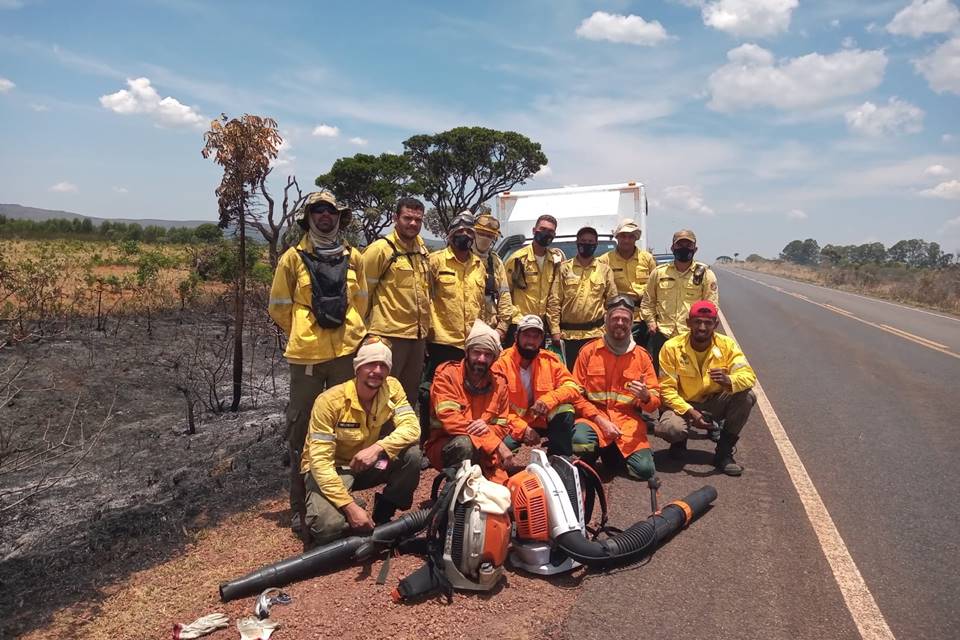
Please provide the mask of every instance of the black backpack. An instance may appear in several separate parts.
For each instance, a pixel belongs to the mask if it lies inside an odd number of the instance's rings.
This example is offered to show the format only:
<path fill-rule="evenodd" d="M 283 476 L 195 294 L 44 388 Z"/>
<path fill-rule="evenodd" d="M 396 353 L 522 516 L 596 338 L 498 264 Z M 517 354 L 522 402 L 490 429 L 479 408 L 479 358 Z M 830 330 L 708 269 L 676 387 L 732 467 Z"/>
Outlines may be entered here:
<path fill-rule="evenodd" d="M 348 304 L 347 273 L 349 267 L 350 249 L 346 248 L 338 254 L 327 256 L 322 256 L 301 250 L 297 250 L 310 277 L 312 296 L 312 309 L 319 327 L 327 329 L 335 329 L 341 327 L 345 322 Z"/>

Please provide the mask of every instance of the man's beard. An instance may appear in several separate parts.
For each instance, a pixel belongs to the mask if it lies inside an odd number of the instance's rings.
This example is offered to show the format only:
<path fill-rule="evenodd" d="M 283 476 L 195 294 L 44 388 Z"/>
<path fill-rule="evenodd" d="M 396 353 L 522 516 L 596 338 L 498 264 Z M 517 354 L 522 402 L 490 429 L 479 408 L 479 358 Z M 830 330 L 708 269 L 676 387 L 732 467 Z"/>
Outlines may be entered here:
<path fill-rule="evenodd" d="M 530 360 L 534 359 L 538 354 L 540 350 L 539 346 L 531 348 L 524 348 L 517 345 L 517 350 L 523 359 Z"/>

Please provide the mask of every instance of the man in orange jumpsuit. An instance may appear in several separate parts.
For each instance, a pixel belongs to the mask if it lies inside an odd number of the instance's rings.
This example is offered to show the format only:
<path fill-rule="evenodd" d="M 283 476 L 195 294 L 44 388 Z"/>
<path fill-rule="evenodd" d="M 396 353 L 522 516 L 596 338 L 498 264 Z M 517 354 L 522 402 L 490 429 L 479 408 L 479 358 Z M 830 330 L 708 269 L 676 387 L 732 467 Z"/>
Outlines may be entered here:
<path fill-rule="evenodd" d="M 655 467 L 641 411 L 652 412 L 660 407 L 659 384 L 650 357 L 646 351 L 634 342 L 631 331 L 636 304 L 631 298 L 619 294 L 606 304 L 604 335 L 583 347 L 573 372 L 575 380 L 583 387 L 586 398 L 581 397 L 576 403 L 578 418 L 573 437 L 573 451 L 592 465 L 600 455 L 608 468 L 620 467 L 625 462 L 628 476 L 645 481 L 654 475 Z"/>
<path fill-rule="evenodd" d="M 581 389 L 557 355 L 541 347 L 545 335 L 543 319 L 536 315 L 524 315 L 518 324 L 515 345 L 505 350 L 493 367 L 493 371 L 502 373 L 508 382 L 510 404 L 508 417 L 510 430 L 509 443 L 538 445 L 543 433 L 548 437 L 547 454 L 571 456 L 573 452 L 572 441 L 574 422 L 574 401 L 581 396 Z"/>
<path fill-rule="evenodd" d="M 492 371 L 492 366 L 501 352 L 499 333 L 478 318 L 474 324 L 465 342 L 465 356 L 462 360 L 443 363 L 436 370 L 430 395 L 431 413 L 430 435 L 424 449 L 433 467 L 438 469 L 458 467 L 464 459 L 480 465 L 486 478 L 495 482 L 505 483 L 513 466 L 513 454 L 503 440 L 509 431 L 507 415 L 509 404 L 507 379 L 500 373 Z"/>

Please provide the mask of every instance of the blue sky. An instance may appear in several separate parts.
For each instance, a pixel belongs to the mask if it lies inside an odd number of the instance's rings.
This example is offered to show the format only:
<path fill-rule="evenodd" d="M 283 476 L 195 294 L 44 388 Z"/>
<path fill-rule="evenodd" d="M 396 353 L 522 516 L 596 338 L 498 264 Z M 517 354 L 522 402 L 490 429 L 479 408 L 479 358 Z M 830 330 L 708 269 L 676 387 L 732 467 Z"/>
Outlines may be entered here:
<path fill-rule="evenodd" d="M 530 189 L 639 180 L 648 185 L 651 202 L 650 243 L 661 250 L 675 229 L 689 226 L 698 232 L 703 258 L 738 251 L 774 255 L 791 239 L 813 237 L 822 243 L 894 242 L 911 236 L 941 241 L 948 252 L 960 249 L 960 13 L 954 0 L 831 0 L 649 0 L 645 2 L 354 2 L 350 3 L 165 0 L 92 1 L 0 0 L 0 202 L 70 210 L 95 216 L 215 219 L 218 168 L 200 155 L 203 128 L 215 115 L 253 113 L 276 117 L 287 142 L 275 171 L 278 183 L 290 172 L 306 185 L 344 154 L 399 152 L 407 136 L 463 125 L 480 125 L 521 132 L 542 143 L 550 167 L 528 183 Z"/>

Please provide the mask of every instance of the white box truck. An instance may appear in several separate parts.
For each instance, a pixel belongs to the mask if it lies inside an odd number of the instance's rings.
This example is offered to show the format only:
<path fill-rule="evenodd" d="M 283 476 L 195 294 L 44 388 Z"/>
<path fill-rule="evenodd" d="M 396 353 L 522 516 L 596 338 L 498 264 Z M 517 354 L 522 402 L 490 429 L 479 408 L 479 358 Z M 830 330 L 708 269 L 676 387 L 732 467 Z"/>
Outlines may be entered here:
<path fill-rule="evenodd" d="M 553 246 L 560 248 L 569 258 L 576 254 L 574 238 L 577 230 L 585 226 L 594 227 L 600 235 L 599 255 L 611 249 L 615 244 L 611 234 L 622 219 L 631 218 L 640 226 L 642 233 L 638 247 L 646 249 L 648 208 L 645 187 L 639 181 L 616 184 L 505 192 L 498 195 L 495 214 L 500 222 L 504 240 L 498 249 L 500 255 L 506 257 L 531 239 L 531 231 L 539 215 L 550 214 L 558 220 L 557 237 Z"/>

